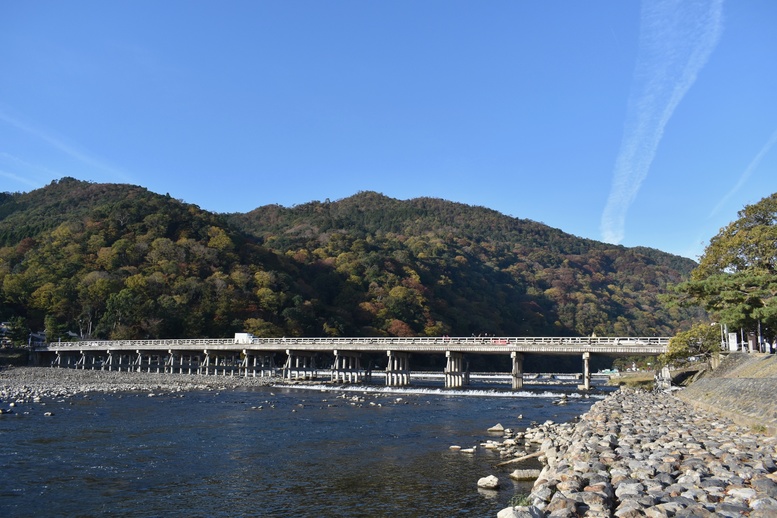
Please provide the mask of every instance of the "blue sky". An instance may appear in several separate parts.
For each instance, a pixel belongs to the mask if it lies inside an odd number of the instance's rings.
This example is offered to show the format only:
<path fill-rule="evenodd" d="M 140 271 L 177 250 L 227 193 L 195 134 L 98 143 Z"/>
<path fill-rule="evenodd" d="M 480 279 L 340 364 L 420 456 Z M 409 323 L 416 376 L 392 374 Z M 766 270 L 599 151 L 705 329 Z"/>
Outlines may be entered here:
<path fill-rule="evenodd" d="M 720 228 L 736 218 L 739 209 L 777 191 L 777 3 L 771 0 L 713 1 L 421 1 L 117 1 L 19 2 L 0 0 L 0 191 L 31 191 L 66 175 L 89 181 L 137 184 L 217 212 L 246 212 L 265 204 L 293 205 L 374 190 L 399 199 L 428 196 L 492 208 L 508 215 L 536 220 L 579 236 L 630 246 L 647 246 L 696 259 Z"/>

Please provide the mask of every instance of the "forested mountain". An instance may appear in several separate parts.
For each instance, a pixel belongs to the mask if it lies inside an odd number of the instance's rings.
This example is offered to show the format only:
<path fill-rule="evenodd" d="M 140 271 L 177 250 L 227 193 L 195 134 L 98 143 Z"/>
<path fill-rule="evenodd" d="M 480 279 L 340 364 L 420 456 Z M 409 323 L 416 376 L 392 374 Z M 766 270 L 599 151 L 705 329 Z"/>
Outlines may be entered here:
<path fill-rule="evenodd" d="M 51 340 L 68 334 L 106 338 L 230 336 L 234 331 L 248 331 L 261 336 L 382 335 L 588 335 L 671 335 L 693 317 L 687 309 L 665 308 L 658 298 L 670 284 L 686 279 L 696 263 L 652 249 L 620 247 L 578 238 L 536 222 L 509 217 L 491 210 L 428 198 L 400 201 L 367 191 L 336 202 L 313 202 L 291 208 L 265 206 L 246 214 L 216 215 L 175 199 L 129 185 L 95 184 L 66 178 L 30 193 L 0 194 L 0 318 L 26 324 L 31 330 L 46 328 Z"/>

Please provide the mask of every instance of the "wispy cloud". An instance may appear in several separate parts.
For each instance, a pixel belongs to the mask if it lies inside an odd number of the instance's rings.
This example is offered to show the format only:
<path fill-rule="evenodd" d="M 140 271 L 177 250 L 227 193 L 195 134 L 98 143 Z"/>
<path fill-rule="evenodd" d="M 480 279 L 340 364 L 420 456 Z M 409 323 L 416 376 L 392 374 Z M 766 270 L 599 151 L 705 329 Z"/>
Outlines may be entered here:
<path fill-rule="evenodd" d="M 39 139 L 70 157 L 92 168 L 98 172 L 109 176 L 114 179 L 126 182 L 131 181 L 129 175 L 117 168 L 104 162 L 96 157 L 79 149 L 74 145 L 66 142 L 66 140 L 51 133 L 40 129 L 30 124 L 11 116 L 0 108 L 0 121 L 4 122 Z"/>
<path fill-rule="evenodd" d="M 601 218 L 601 232 L 604 242 L 619 243 L 624 239 L 626 215 L 648 173 L 666 125 L 683 97 L 693 84 L 715 47 L 722 32 L 722 0 L 701 1 L 683 0 L 644 1 L 641 11 L 639 49 L 620 150 L 615 163 L 613 180 L 608 200 Z"/>
<path fill-rule="evenodd" d="M 0 169 L 0 176 L 11 180 L 17 183 L 21 184 L 26 185 L 33 188 L 37 188 L 41 186 L 40 184 L 32 180 Z"/>
<path fill-rule="evenodd" d="M 710 213 L 710 217 L 714 216 L 746 182 L 753 172 L 759 165 L 764 156 L 768 154 L 771 149 L 777 144 L 777 131 L 775 131 L 765 145 L 761 149 L 745 170 L 741 175 L 738 181 L 719 202 Z"/>

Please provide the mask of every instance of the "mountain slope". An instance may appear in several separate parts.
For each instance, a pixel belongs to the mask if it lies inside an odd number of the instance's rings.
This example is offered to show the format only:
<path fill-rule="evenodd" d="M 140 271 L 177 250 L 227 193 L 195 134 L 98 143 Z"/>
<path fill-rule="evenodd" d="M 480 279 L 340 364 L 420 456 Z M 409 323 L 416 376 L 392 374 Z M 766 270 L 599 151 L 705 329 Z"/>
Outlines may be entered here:
<path fill-rule="evenodd" d="M 646 248 L 629 249 L 575 237 L 540 223 L 508 217 L 493 210 L 429 198 L 401 201 L 366 191 L 336 202 L 314 202 L 291 208 L 265 206 L 246 214 L 229 215 L 235 226 L 261 239 L 264 245 L 308 264 L 327 263 L 351 279 L 355 290 L 369 297 L 359 305 L 377 318 L 407 324 L 411 333 L 453 332 L 457 334 L 481 333 L 514 334 L 668 334 L 690 314 L 664 308 L 657 296 L 670 284 L 687 277 L 695 265 L 694 261 Z M 394 307 L 404 304 L 403 313 Z"/>
<path fill-rule="evenodd" d="M 116 338 L 227 336 L 238 330 L 263 335 L 509 335 L 669 335 L 694 316 L 686 310 L 664 308 L 659 298 L 668 285 L 687 277 L 695 262 L 655 250 L 614 246 L 579 238 L 535 222 L 508 217 L 491 210 L 429 198 L 401 201 L 368 191 L 336 202 L 313 202 L 291 208 L 263 206 L 247 214 L 219 215 L 136 186 L 90 183 L 67 178 L 26 194 L 0 194 L 0 318 L 37 330 L 45 328 L 50 339 L 75 335 Z"/>
<path fill-rule="evenodd" d="M 258 333 L 279 334 L 289 332 L 316 334 L 329 311 L 311 301 L 310 272 L 300 272 L 295 262 L 259 246 L 252 239 L 228 227 L 221 216 L 135 186 L 91 184 L 67 178 L 30 193 L 5 196 L 0 202 L 0 234 L 6 246 L 0 248 L 0 301 L 3 320 L 19 319 L 31 330 L 45 329 L 50 339 L 68 336 L 66 332 L 105 338 L 133 338 L 225 336 L 247 328 Z"/>

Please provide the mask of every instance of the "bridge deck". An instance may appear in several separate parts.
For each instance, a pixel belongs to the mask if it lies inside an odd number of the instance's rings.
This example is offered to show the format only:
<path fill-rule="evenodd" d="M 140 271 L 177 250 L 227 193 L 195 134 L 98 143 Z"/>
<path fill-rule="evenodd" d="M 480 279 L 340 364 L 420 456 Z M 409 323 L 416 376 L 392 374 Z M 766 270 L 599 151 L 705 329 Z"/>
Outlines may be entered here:
<path fill-rule="evenodd" d="M 502 354 L 514 352 L 541 354 L 566 354 L 591 353 L 611 355 L 655 355 L 665 353 L 669 342 L 668 337 L 449 337 L 368 337 L 334 338 L 257 338 L 241 339 L 236 337 L 227 339 L 185 339 L 57 342 L 32 346 L 35 352 L 58 352 L 94 350 L 119 350 L 234 351 L 238 350 L 257 351 L 283 351 L 288 350 L 322 352 L 337 350 L 361 352 L 382 352 L 391 351 L 427 354 L 454 352 L 481 354 Z"/>

